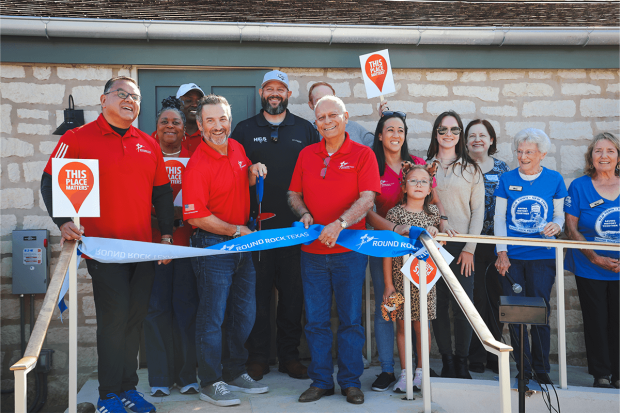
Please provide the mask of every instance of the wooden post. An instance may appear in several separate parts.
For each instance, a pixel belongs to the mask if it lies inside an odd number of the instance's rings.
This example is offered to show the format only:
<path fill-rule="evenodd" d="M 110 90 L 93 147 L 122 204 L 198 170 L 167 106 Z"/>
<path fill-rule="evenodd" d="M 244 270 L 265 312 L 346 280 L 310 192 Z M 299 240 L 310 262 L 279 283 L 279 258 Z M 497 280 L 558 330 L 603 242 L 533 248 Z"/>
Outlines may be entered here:
<path fill-rule="evenodd" d="M 72 254 L 69 266 L 69 300 L 70 304 L 69 325 L 69 400 L 68 409 L 69 413 L 77 413 L 77 354 L 78 350 L 77 335 L 78 304 L 77 295 L 77 248 Z M 80 228 L 80 217 L 74 217 L 74 222 L 78 229 Z"/>

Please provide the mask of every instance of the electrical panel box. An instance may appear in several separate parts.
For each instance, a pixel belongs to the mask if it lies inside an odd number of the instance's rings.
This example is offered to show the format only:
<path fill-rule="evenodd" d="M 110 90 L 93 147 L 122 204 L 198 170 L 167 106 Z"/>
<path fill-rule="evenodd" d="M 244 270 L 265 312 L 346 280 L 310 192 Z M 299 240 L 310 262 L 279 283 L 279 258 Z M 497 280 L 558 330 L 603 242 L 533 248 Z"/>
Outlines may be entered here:
<path fill-rule="evenodd" d="M 539 297 L 509 296 L 500 296 L 499 309 L 499 318 L 502 323 L 524 324 L 539 325 L 546 325 L 548 321 L 547 307 L 543 298 Z"/>
<path fill-rule="evenodd" d="M 42 230 L 16 230 L 12 232 L 12 249 L 13 253 L 12 280 L 12 294 L 35 294 L 46 293 L 49 283 L 50 276 L 49 272 L 51 253 L 51 249 L 49 246 L 49 231 L 44 229 Z"/>

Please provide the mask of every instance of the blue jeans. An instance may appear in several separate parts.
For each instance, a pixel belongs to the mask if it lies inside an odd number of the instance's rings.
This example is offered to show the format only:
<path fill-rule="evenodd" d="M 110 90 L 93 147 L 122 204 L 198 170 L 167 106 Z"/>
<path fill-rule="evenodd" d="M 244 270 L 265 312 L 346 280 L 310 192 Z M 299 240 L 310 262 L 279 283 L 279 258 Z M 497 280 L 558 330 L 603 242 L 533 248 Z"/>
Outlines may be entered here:
<path fill-rule="evenodd" d="M 182 387 L 196 382 L 196 353 L 195 338 L 196 314 L 198 306 L 198 296 L 196 286 L 196 278 L 189 258 L 172 260 L 168 265 L 155 265 L 155 277 L 149 303 L 148 313 L 144 321 L 145 346 L 148 369 L 149 383 L 151 387 L 171 387 L 175 382 Z"/>
<path fill-rule="evenodd" d="M 256 276 L 250 252 L 245 252 L 213 256 L 190 258 L 197 278 L 198 292 L 200 299 L 196 320 L 196 346 L 198 354 L 198 374 L 202 388 L 220 380 L 231 381 L 246 372 L 245 364 L 249 354 L 244 345 L 254 325 L 256 311 L 256 301 L 255 290 Z M 200 231 L 191 238 L 191 246 L 199 248 L 208 247 L 232 238 Z M 226 332 L 224 344 L 226 350 L 223 355 L 222 342 L 222 328 L 225 316 L 227 317 Z"/>
<path fill-rule="evenodd" d="M 388 321 L 383 318 L 381 309 L 383 294 L 385 287 L 384 282 L 383 261 L 383 257 L 374 257 L 370 256 L 369 261 L 370 271 L 373 285 L 375 301 L 374 324 L 375 342 L 376 340 L 377 350 L 382 372 L 394 373 L 394 328 L 393 321 Z"/>
<path fill-rule="evenodd" d="M 331 351 L 333 336 L 331 329 L 330 313 L 333 293 L 335 297 L 339 321 L 337 333 L 338 364 L 339 368 L 337 378 L 339 384 L 342 389 L 350 387 L 361 387 L 359 379 L 363 372 L 362 349 L 365 341 L 364 328 L 361 323 L 362 297 L 362 290 L 365 278 L 365 270 L 367 263 L 367 256 L 354 252 L 331 254 L 314 254 L 301 251 L 301 260 L 302 278 L 307 321 L 305 332 L 312 359 L 308 369 L 308 375 L 313 381 L 312 386 L 324 389 L 330 389 L 334 387 Z"/>
<path fill-rule="evenodd" d="M 550 306 L 549 302 L 552 287 L 555 281 L 555 259 L 529 260 L 522 260 L 510 259 L 511 266 L 509 272 L 515 282 L 523 286 L 523 291 L 519 294 L 514 293 L 510 284 L 506 277 L 501 277 L 504 294 L 510 296 L 542 297 L 546 303 L 548 316 L 550 312 Z M 527 328 L 524 328 L 524 371 L 527 375 L 531 375 L 532 370 L 538 373 L 550 373 L 549 363 L 550 341 L 550 328 L 548 324 L 543 326 L 531 326 L 532 345 L 530 350 Z M 520 324 L 510 324 L 509 328 L 511 335 L 511 342 L 518 369 L 520 360 Z"/>

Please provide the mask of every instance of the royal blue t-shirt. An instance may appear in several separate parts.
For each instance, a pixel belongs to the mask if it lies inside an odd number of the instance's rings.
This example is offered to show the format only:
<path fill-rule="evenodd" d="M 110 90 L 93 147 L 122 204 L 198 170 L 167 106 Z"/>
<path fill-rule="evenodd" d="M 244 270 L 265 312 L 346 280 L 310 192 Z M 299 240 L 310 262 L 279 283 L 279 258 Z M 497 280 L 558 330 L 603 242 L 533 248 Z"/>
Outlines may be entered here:
<path fill-rule="evenodd" d="M 595 189 L 589 176 L 582 176 L 571 183 L 565 202 L 565 212 L 578 218 L 578 230 L 588 241 L 614 243 L 620 243 L 620 196 L 613 200 L 604 199 Z M 605 269 L 591 262 L 579 249 L 567 249 L 565 260 L 565 268 L 578 276 L 585 278 L 610 281 L 620 281 L 620 274 Z M 594 250 L 598 255 L 620 259 L 620 246 L 618 251 L 608 251 Z"/>
<path fill-rule="evenodd" d="M 548 222 L 552 222 L 554 210 L 553 200 L 567 197 L 567 191 L 562 176 L 557 172 L 544 167 L 539 177 L 532 181 L 524 181 L 519 174 L 519 169 L 506 172 L 501 176 L 499 184 L 495 191 L 494 196 L 507 199 L 507 209 L 506 216 L 507 236 L 511 237 L 532 238 L 542 239 L 540 233 Z M 508 257 L 513 259 L 526 260 L 555 259 L 555 248 L 533 247 L 528 246 L 508 245 Z"/>

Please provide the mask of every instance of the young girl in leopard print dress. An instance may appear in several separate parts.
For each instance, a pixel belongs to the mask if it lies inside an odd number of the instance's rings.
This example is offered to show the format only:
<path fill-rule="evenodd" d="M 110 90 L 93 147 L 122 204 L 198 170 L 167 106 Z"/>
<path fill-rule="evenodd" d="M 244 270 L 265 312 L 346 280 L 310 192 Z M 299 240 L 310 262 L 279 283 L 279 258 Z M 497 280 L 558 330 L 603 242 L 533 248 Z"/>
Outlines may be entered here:
<path fill-rule="evenodd" d="M 419 165 L 414 165 L 410 162 L 403 162 L 401 188 L 403 192 L 403 201 L 387 213 L 386 219 L 396 225 L 410 225 L 425 228 L 433 237 L 437 234 L 440 217 L 438 208 L 434 205 L 430 204 L 432 179 L 435 170 L 435 166 Z M 384 301 L 391 295 L 396 292 L 404 294 L 403 280 L 404 276 L 400 270 L 403 266 L 403 257 L 396 257 L 392 258 L 384 258 L 383 264 L 385 285 L 384 296 Z M 397 313 L 397 343 L 401 366 L 401 373 L 400 378 L 394 387 L 394 391 L 400 393 L 406 392 L 406 370 L 404 320 L 404 309 L 399 309 Z M 417 353 L 421 355 L 421 345 L 419 295 L 418 290 L 411 282 L 411 317 L 416 336 L 416 345 Z M 434 285 L 428 294 L 428 320 L 436 319 L 436 290 Z M 418 357 L 418 362 L 414 378 L 414 390 L 421 389 L 422 367 L 421 363 L 422 357 Z"/>

